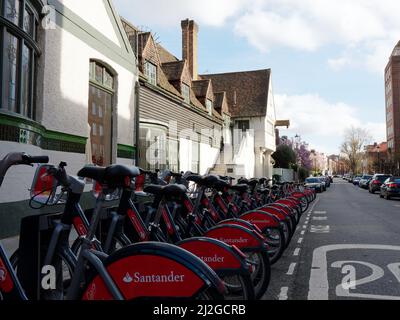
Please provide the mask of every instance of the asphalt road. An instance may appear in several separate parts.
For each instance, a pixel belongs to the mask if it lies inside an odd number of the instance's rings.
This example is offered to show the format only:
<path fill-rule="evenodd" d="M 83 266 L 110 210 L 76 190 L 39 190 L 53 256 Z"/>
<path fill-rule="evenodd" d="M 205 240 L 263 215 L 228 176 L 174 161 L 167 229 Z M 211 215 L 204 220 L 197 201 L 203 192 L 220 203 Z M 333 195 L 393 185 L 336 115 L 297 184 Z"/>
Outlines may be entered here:
<path fill-rule="evenodd" d="M 340 179 L 336 179 L 327 192 L 320 194 L 307 212 L 303 214 L 301 221 L 290 245 L 279 262 L 272 267 L 272 275 L 271 284 L 264 300 L 326 300 L 349 299 L 393 299 L 400 300 L 400 200 L 389 200 L 380 199 L 378 194 L 373 195 L 362 189 Z"/>

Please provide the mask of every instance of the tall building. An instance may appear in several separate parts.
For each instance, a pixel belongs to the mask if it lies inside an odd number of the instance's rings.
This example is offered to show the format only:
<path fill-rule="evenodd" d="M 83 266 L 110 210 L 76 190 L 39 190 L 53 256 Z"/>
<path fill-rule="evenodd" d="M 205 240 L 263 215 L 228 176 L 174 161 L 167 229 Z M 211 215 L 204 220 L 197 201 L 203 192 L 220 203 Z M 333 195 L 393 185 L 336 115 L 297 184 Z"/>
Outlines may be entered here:
<path fill-rule="evenodd" d="M 386 108 L 387 137 L 388 147 L 389 162 L 391 162 L 393 170 L 399 171 L 400 167 L 400 92 L 398 89 L 400 86 L 400 42 L 395 46 L 385 70 L 385 86 Z"/>

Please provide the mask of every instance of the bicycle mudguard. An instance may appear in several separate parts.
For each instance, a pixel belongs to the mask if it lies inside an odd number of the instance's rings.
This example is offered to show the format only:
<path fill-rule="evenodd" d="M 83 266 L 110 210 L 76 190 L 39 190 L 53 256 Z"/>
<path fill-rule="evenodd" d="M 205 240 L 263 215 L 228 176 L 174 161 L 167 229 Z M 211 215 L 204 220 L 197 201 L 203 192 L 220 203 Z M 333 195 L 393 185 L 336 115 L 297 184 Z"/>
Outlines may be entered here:
<path fill-rule="evenodd" d="M 272 215 L 281 221 L 286 221 L 284 220 L 289 219 L 288 215 L 283 211 L 274 207 L 272 207 L 268 205 L 269 206 L 266 206 L 257 210 L 258 211 L 260 211 Z"/>
<path fill-rule="evenodd" d="M 224 292 L 224 285 L 215 272 L 205 263 L 199 258 L 186 250 L 170 244 L 154 242 L 147 242 L 130 245 L 119 250 L 112 254 L 105 260 L 104 264 L 108 272 L 121 293 L 126 300 L 130 300 L 142 298 L 155 299 L 159 299 L 166 298 L 171 299 L 192 298 L 197 294 L 208 288 L 213 287 L 221 294 Z M 82 296 L 82 300 L 113 300 L 102 278 L 97 273 L 86 287 Z"/>
<path fill-rule="evenodd" d="M 231 225 L 239 225 L 251 230 L 258 232 L 260 234 L 262 234 L 262 230 L 257 226 L 249 221 L 237 218 L 233 218 L 231 219 L 227 219 L 219 222 L 218 225 L 222 225 L 226 224 Z"/>
<path fill-rule="evenodd" d="M 292 208 L 296 208 L 296 207 L 301 204 L 300 203 L 296 203 L 293 199 L 281 199 L 275 202 L 277 203 L 281 203 L 286 205 Z"/>
<path fill-rule="evenodd" d="M 305 194 L 301 192 L 295 192 L 291 193 L 291 195 L 292 196 L 298 199 L 301 198 L 306 197 L 306 194 Z"/>
<path fill-rule="evenodd" d="M 251 222 L 256 225 L 263 231 L 266 227 L 277 227 L 280 225 L 280 221 L 286 221 L 286 215 L 276 210 L 271 210 L 264 207 L 257 210 L 253 210 L 243 214 L 240 218 Z"/>
<path fill-rule="evenodd" d="M 197 237 L 184 240 L 175 244 L 178 246 L 192 253 L 198 257 L 219 274 L 219 272 L 227 272 L 232 271 L 241 273 L 245 273 L 249 271 L 249 266 L 246 262 L 246 257 L 238 248 L 229 245 L 221 241 L 214 239 L 203 237 Z"/>
<path fill-rule="evenodd" d="M 278 202 L 270 204 L 269 203 L 269 207 L 275 208 L 282 211 L 288 216 L 294 216 L 294 214 L 291 210 L 294 208 L 289 207 L 286 205 L 282 203 L 276 203 Z"/>
<path fill-rule="evenodd" d="M 230 245 L 234 245 L 238 248 L 243 252 L 255 249 L 266 249 L 264 242 L 265 242 L 265 238 L 261 235 L 256 232 L 242 226 L 236 225 L 218 225 L 206 231 L 204 235 L 206 237 L 216 239 L 226 243 Z"/>

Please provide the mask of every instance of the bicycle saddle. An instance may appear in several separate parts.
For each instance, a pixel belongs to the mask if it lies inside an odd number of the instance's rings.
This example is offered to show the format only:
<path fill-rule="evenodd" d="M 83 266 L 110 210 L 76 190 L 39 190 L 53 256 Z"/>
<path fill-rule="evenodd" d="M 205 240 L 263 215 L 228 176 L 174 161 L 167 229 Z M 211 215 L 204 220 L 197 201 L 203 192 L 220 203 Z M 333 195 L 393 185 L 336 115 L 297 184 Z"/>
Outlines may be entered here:
<path fill-rule="evenodd" d="M 145 187 L 143 191 L 157 196 L 164 196 L 168 198 L 175 197 L 180 197 L 186 194 L 187 190 L 187 188 L 183 185 L 173 184 L 171 185 L 164 186 L 156 185 L 149 185 Z"/>
<path fill-rule="evenodd" d="M 92 179 L 106 185 L 110 188 L 116 188 L 123 187 L 127 186 L 131 179 L 140 175 L 140 170 L 135 167 L 129 167 L 121 165 L 111 165 L 113 166 L 105 167 L 87 166 L 82 169 L 78 172 L 78 176 Z M 126 180 L 129 179 L 129 182 Z"/>
<path fill-rule="evenodd" d="M 214 183 L 213 188 L 214 188 L 219 191 L 225 191 L 226 188 L 230 188 L 232 186 L 229 183 L 221 179 L 220 179 Z"/>
<path fill-rule="evenodd" d="M 258 183 L 259 185 L 259 180 L 255 178 L 252 179 L 251 179 L 248 181 L 248 185 L 253 187 L 257 185 Z"/>
<path fill-rule="evenodd" d="M 200 186 L 213 187 L 213 185 L 219 181 L 221 181 L 218 176 L 212 175 L 203 176 L 197 175 L 189 175 L 186 179 L 186 180 L 194 182 Z"/>
<path fill-rule="evenodd" d="M 248 185 L 246 184 L 237 184 L 239 185 L 230 186 L 229 188 L 234 191 L 236 191 L 242 193 L 247 192 L 248 190 Z"/>

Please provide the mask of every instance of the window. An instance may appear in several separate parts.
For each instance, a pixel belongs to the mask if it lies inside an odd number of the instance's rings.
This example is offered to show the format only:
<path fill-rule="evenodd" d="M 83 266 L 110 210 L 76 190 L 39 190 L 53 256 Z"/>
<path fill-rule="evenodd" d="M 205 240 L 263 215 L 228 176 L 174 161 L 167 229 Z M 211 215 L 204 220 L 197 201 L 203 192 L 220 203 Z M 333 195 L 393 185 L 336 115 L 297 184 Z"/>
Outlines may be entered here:
<path fill-rule="evenodd" d="M 185 102 L 190 104 L 190 88 L 187 84 L 183 83 L 182 84 L 182 95 L 184 98 L 184 100 Z"/>
<path fill-rule="evenodd" d="M 244 133 L 247 132 L 250 128 L 250 121 L 248 120 L 238 120 L 240 121 L 236 121 L 237 127 L 240 130 Z"/>
<path fill-rule="evenodd" d="M 88 111 L 88 122 L 92 129 L 90 138 L 92 145 L 92 161 L 94 165 L 105 166 L 110 165 L 112 161 L 112 114 L 113 110 L 112 105 L 113 97 L 114 93 L 115 79 L 111 72 L 104 66 L 100 63 L 95 61 L 90 61 L 90 68 L 89 101 L 89 105 L 92 109 Z"/>
<path fill-rule="evenodd" d="M 0 2 L 0 57 L 2 73 L 0 77 L 0 108 L 4 110 L 20 114 L 20 115 L 34 119 L 34 95 L 36 74 L 35 65 L 40 53 L 39 47 L 37 43 L 37 28 L 39 21 L 39 2 L 35 0 L 5 0 Z"/>
<path fill-rule="evenodd" d="M 148 61 L 147 60 L 144 64 L 144 72 L 147 77 L 149 82 L 154 85 L 157 85 L 157 67 L 153 64 Z"/>
<path fill-rule="evenodd" d="M 192 160 L 191 171 L 194 173 L 200 173 L 200 143 L 196 141 L 192 141 Z"/>
<path fill-rule="evenodd" d="M 212 115 L 213 102 L 209 99 L 207 99 L 206 102 L 206 107 L 209 115 Z"/>
<path fill-rule="evenodd" d="M 162 170 L 166 169 L 167 161 L 167 129 L 161 125 L 151 124 L 140 124 L 139 147 L 139 166 L 144 169 L 149 170 L 153 170 L 158 169 Z"/>

